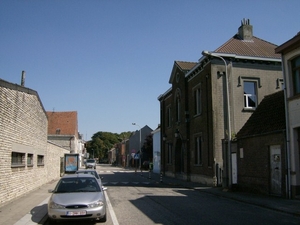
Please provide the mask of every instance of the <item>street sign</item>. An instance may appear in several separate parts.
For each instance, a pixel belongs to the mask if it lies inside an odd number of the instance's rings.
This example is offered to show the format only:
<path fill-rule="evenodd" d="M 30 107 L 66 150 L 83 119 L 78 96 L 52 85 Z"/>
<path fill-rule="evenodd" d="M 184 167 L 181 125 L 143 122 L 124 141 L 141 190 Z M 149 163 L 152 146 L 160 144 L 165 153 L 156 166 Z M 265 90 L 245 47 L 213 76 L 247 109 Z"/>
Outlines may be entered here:
<path fill-rule="evenodd" d="M 139 159 L 139 154 L 135 154 L 134 157 L 134 159 Z"/>

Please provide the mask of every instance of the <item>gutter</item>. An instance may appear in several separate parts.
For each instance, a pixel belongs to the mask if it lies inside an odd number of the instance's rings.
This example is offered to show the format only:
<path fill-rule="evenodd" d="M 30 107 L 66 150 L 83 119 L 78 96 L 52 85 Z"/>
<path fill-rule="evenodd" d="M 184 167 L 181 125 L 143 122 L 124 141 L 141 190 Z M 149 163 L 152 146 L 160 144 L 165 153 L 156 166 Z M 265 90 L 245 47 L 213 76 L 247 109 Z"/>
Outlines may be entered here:
<path fill-rule="evenodd" d="M 291 171 L 290 152 L 290 134 L 289 115 L 289 110 L 288 105 L 287 94 L 286 83 L 285 82 L 284 92 L 285 111 L 286 131 L 286 151 L 287 169 L 287 179 L 286 183 L 287 187 L 286 189 L 288 198 L 291 199 L 291 180 L 290 175 Z M 284 61 L 284 55 L 282 55 L 282 61 L 283 67 L 282 65 L 283 75 L 284 81 L 286 82 L 287 79 L 285 70 Z"/>

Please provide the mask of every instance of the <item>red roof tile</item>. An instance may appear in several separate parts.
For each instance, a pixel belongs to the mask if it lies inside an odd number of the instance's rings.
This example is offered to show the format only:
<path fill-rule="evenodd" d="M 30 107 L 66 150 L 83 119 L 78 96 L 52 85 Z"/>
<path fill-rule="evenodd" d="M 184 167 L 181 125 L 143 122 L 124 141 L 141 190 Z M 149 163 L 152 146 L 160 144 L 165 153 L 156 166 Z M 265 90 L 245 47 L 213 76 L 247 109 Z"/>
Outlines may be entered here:
<path fill-rule="evenodd" d="M 78 127 L 77 112 L 75 111 L 69 111 L 67 112 L 47 112 L 48 122 L 48 134 L 52 134 L 69 135 L 74 135 L 78 138 Z"/>
<path fill-rule="evenodd" d="M 276 45 L 253 36 L 251 40 L 245 40 L 241 39 L 239 35 L 237 33 L 235 36 L 230 39 L 225 43 L 214 51 L 214 52 L 223 53 L 235 54 L 237 55 L 255 57 L 272 58 L 276 58 L 280 59 L 281 55 L 275 53 L 275 48 L 278 46 Z"/>
<path fill-rule="evenodd" d="M 175 61 L 178 66 L 183 70 L 186 71 L 186 70 L 188 71 L 192 69 L 193 67 L 197 65 L 197 63 L 195 62 L 177 61 Z"/>

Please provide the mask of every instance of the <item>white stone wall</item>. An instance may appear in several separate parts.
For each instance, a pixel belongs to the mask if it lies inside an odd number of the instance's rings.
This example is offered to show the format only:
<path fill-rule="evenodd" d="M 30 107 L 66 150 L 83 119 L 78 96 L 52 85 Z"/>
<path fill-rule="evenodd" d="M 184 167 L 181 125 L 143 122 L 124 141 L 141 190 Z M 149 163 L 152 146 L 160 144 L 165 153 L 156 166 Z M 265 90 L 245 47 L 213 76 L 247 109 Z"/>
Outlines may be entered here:
<path fill-rule="evenodd" d="M 47 129 L 48 123 L 45 111 L 37 93 L 33 90 L 0 80 L 0 170 L 0 205 L 4 204 L 17 198 L 33 190 L 50 181 L 60 177 L 60 157 L 63 157 L 66 150 L 60 147 L 47 142 Z M 12 165 L 12 152 L 16 152 L 24 154 L 24 165 Z M 37 165 L 37 160 L 39 154 L 45 159 L 42 165 Z M 27 164 L 28 153 L 34 157 L 31 165 Z"/>

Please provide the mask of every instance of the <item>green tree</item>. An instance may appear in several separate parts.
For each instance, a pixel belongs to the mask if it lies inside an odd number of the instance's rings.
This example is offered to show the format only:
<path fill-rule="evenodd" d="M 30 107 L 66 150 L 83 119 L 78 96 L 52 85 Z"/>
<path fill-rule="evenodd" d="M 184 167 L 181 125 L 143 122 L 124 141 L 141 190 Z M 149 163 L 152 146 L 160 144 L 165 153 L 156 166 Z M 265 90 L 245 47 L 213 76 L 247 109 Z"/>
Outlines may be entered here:
<path fill-rule="evenodd" d="M 86 144 L 86 148 L 90 158 L 92 158 L 92 157 L 101 159 L 108 158 L 108 151 L 116 144 L 120 142 L 129 138 L 131 134 L 131 132 L 123 132 L 120 134 L 108 132 L 99 131 L 92 136 L 92 140 L 88 141 Z"/>

